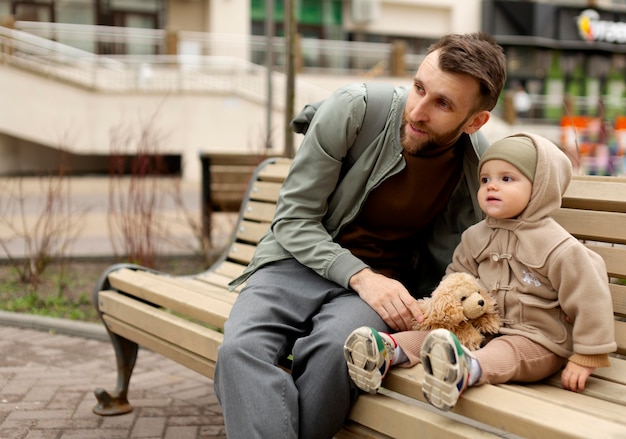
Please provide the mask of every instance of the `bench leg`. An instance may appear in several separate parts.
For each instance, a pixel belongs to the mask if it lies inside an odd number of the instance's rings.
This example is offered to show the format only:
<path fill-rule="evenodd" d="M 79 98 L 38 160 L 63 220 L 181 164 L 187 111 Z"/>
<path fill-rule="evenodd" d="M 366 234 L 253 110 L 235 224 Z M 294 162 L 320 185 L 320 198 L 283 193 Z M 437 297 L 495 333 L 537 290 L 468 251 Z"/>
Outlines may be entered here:
<path fill-rule="evenodd" d="M 107 331 L 111 340 L 116 355 L 117 369 L 117 384 L 114 391 L 109 392 L 101 388 L 96 389 L 94 393 L 98 403 L 93 409 L 94 414 L 107 416 L 124 414 L 134 410 L 127 397 L 131 375 L 136 362 L 138 348 L 138 344 L 111 332 L 107 326 Z M 130 264 L 118 264 L 108 268 L 100 278 L 94 290 L 94 303 L 99 312 L 99 306 L 98 297 L 99 291 L 109 289 L 108 276 L 111 272 L 122 268 L 141 269 L 145 270 L 145 268 Z"/>
<path fill-rule="evenodd" d="M 130 379 L 137 358 L 138 344 L 110 332 L 108 333 L 112 341 L 116 356 L 117 364 L 117 382 L 116 389 L 110 393 L 103 388 L 99 388 L 94 391 L 98 404 L 92 409 L 95 414 L 108 416 L 125 414 L 133 410 L 132 406 L 128 401 L 127 397 Z"/>

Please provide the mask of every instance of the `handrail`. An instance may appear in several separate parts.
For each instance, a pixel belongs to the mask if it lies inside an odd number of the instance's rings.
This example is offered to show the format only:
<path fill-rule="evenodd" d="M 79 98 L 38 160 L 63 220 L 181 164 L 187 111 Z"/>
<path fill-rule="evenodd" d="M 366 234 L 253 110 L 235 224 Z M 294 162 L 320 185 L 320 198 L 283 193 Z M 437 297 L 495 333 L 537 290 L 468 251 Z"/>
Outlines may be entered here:
<path fill-rule="evenodd" d="M 262 103 L 266 102 L 267 71 L 264 67 L 233 56 L 163 55 L 99 55 L 19 30 L 0 27 L 0 62 L 87 88 L 111 92 L 192 92 L 225 93 L 244 96 L 248 99 Z M 303 84 L 297 104 L 301 105 L 312 100 L 319 100 L 327 95 L 329 91 Z M 278 109 L 284 105 L 284 75 L 279 72 L 272 72 L 274 100 Z M 115 33 L 117 39 L 121 33 Z"/>
<path fill-rule="evenodd" d="M 246 59 L 251 62 L 265 65 L 265 57 L 268 50 L 268 39 L 264 36 L 207 33 L 188 31 L 169 32 L 161 29 L 147 29 L 44 22 L 16 21 L 14 27 L 21 30 L 95 53 L 105 51 L 121 53 L 130 53 L 158 55 L 172 53 L 171 41 L 167 38 L 173 35 L 176 40 L 176 53 L 181 54 L 208 55 L 234 55 Z M 350 42 L 346 41 L 304 38 L 299 40 L 302 72 L 322 72 L 331 74 L 350 75 L 379 72 L 381 66 L 385 66 L 384 73 L 388 74 L 387 64 L 391 56 L 393 44 L 387 43 Z M 273 68 L 279 71 L 283 70 L 285 63 L 285 40 L 281 37 L 273 37 L 270 42 L 274 57 Z M 404 60 L 408 76 L 412 75 L 423 58 L 423 54 L 405 54 Z"/>

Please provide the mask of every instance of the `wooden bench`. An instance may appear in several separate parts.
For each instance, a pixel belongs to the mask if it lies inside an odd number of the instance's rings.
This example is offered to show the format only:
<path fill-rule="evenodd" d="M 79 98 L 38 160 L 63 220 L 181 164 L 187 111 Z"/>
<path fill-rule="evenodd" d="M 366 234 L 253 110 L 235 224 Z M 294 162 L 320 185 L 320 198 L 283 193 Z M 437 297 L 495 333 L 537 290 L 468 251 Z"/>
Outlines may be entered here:
<path fill-rule="evenodd" d="M 567 229 L 604 257 L 610 275 L 615 315 L 615 329 L 620 351 L 611 358 L 612 368 L 596 369 L 584 393 L 578 394 L 561 389 L 558 375 L 535 385 L 487 385 L 469 389 L 450 413 L 439 412 L 425 403 L 421 390 L 423 371 L 421 365 L 409 369 L 392 368 L 379 395 L 361 395 L 337 438 L 369 437 L 374 438 L 493 438 L 513 435 L 538 438 L 626 438 L 626 285 L 626 179 L 603 177 L 576 177 L 567 192 L 562 208 L 554 217 Z M 173 276 L 130 265 L 116 265 L 105 271 L 96 288 L 96 303 L 112 339 L 117 357 L 118 371 L 117 388 L 112 392 L 96 389 L 97 404 L 93 411 L 101 415 L 119 414 L 133 410 L 127 400 L 128 386 L 139 345 L 160 353 L 208 377 L 213 378 L 217 349 L 223 339 L 221 331 L 238 292 L 227 292 L 227 283 L 241 273 L 253 254 L 256 244 L 271 222 L 279 189 L 291 162 L 285 159 L 269 159 L 259 166 L 247 191 L 231 242 L 223 256 L 206 272 L 190 276 Z"/>
<path fill-rule="evenodd" d="M 250 179 L 255 169 L 267 156 L 259 154 L 211 153 L 200 153 L 202 172 L 201 210 L 203 231 L 204 236 L 210 236 L 211 227 L 211 216 L 213 212 L 238 212 L 243 202 Z"/>

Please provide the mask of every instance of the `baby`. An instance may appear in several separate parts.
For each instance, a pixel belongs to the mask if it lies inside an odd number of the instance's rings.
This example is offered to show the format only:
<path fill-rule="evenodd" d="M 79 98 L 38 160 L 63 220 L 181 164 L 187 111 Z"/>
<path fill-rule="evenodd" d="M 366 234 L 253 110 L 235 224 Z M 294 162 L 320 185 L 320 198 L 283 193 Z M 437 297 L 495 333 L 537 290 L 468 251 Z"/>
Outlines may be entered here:
<path fill-rule="evenodd" d="M 560 377 L 563 388 L 577 392 L 583 391 L 587 380 L 596 367 L 610 367 L 608 354 L 616 350 L 612 305 L 605 264 L 600 256 L 588 249 L 551 218 L 550 214 L 560 207 L 563 195 L 569 184 L 572 172 L 569 160 L 557 146 L 541 136 L 522 133 L 497 141 L 488 148 L 480 160 L 478 201 L 487 218 L 465 231 L 445 274 L 467 272 L 479 278 L 496 299 L 503 324 L 499 334 L 479 349 L 471 352 L 460 344 L 454 333 L 444 330 L 399 332 L 392 335 L 364 327 L 356 329 L 345 341 L 344 352 L 351 379 L 362 390 L 375 394 L 391 364 L 409 367 L 422 361 L 425 372 L 423 391 L 427 400 L 438 409 L 450 410 L 466 387 L 485 383 L 534 382 L 548 377 L 566 365 Z"/>

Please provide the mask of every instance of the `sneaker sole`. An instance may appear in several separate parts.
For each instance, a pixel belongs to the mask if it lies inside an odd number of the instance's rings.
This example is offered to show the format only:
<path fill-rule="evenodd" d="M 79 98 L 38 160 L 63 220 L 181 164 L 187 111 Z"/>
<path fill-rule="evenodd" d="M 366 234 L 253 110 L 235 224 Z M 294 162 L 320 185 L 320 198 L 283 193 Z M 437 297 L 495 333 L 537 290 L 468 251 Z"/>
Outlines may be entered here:
<path fill-rule="evenodd" d="M 376 342 L 372 338 L 369 330 L 360 332 L 357 330 L 349 336 L 344 345 L 344 355 L 348 368 L 349 376 L 358 388 L 371 394 L 376 394 L 381 385 L 382 381 L 381 374 L 377 367 L 380 356 Z"/>
<path fill-rule="evenodd" d="M 457 386 L 459 379 L 464 372 L 464 368 L 459 357 L 456 344 L 447 331 L 444 332 L 434 331 L 427 338 L 422 346 L 421 357 L 425 372 L 425 376 L 422 389 L 424 395 L 428 402 L 437 408 L 446 411 L 450 410 L 456 403 L 461 393 Z"/>

